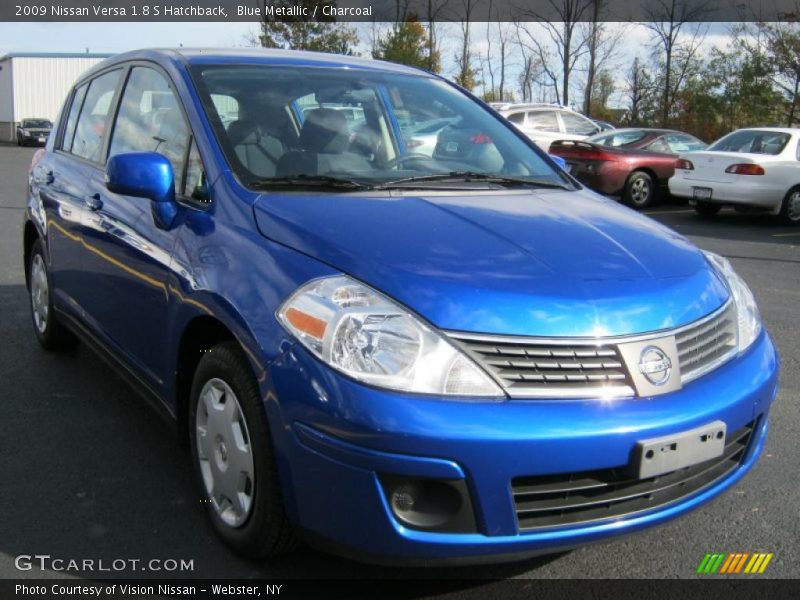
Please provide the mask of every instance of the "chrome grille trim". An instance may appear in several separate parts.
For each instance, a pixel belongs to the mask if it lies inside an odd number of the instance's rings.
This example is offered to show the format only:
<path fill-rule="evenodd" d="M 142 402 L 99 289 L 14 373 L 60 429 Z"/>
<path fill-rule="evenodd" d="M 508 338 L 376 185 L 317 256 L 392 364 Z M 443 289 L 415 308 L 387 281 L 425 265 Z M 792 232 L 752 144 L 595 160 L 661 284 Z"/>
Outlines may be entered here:
<path fill-rule="evenodd" d="M 713 370 L 734 356 L 738 351 L 738 337 L 736 312 L 734 304 L 730 301 L 723 311 L 717 313 L 714 318 L 684 329 L 675 335 L 681 369 L 682 383 L 687 383 Z"/>
<path fill-rule="evenodd" d="M 584 398 L 596 396 L 615 397 L 636 395 L 636 389 L 618 347 L 623 344 L 674 337 L 678 350 L 682 385 L 711 371 L 733 357 L 737 351 L 737 325 L 734 302 L 730 298 L 725 304 L 705 317 L 677 328 L 630 336 L 561 338 L 490 335 L 448 331 L 447 335 L 490 374 L 512 398 Z"/>

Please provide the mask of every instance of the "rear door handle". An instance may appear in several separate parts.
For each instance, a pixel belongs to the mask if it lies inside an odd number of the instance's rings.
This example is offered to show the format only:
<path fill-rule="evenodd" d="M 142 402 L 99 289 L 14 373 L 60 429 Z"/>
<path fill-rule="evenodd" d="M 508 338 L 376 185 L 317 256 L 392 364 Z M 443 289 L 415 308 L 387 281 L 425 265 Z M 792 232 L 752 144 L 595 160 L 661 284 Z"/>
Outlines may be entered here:
<path fill-rule="evenodd" d="M 85 198 L 85 205 L 89 211 L 96 211 L 102 208 L 103 204 L 99 192 Z"/>

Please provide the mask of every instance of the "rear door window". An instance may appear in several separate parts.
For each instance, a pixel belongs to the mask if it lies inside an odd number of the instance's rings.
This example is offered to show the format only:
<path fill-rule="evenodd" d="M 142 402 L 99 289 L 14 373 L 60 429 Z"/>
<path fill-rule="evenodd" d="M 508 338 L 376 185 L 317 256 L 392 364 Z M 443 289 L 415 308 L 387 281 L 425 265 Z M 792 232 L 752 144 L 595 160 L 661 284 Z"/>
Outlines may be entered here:
<path fill-rule="evenodd" d="M 119 82 L 121 70 L 117 69 L 102 75 L 94 79 L 90 84 L 83 103 L 69 150 L 72 154 L 94 162 L 101 162 L 101 156 L 103 139 L 108 126 L 115 91 Z"/>
<path fill-rule="evenodd" d="M 668 154 L 673 152 L 671 148 L 663 138 L 658 138 L 646 146 L 647 150 L 654 152 L 664 153 L 668 153 Z"/>
<path fill-rule="evenodd" d="M 670 147 L 672 153 L 676 154 L 701 150 L 706 149 L 706 144 L 696 138 L 687 134 L 669 134 L 663 138 Z"/>
<path fill-rule="evenodd" d="M 529 111 L 527 117 L 527 126 L 534 129 L 551 132 L 559 132 L 560 130 L 558 120 L 555 111 L 546 111 Z"/>

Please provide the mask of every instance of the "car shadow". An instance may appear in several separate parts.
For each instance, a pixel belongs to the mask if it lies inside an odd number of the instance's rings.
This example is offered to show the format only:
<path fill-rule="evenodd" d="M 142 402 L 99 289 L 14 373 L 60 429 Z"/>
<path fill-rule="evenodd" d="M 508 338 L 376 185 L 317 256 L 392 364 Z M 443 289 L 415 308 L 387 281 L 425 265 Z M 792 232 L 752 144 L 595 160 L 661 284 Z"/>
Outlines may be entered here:
<path fill-rule="evenodd" d="M 36 342 L 30 319 L 27 292 L 23 285 L 0 286 L 0 302 L 3 308 L 0 324 L 0 379 L 4 384 L 4 425 L 0 443 L 3 461 L 0 499 L 0 577 L 36 576 L 36 571 L 19 572 L 13 566 L 15 556 L 41 554 L 66 560 L 101 559 L 107 568 L 117 559 L 137 559 L 143 562 L 104 572 L 63 572 L 69 576 L 108 577 L 256 578 L 446 579 L 445 588 L 453 590 L 480 584 L 481 580 L 513 577 L 558 559 L 559 554 L 513 563 L 481 567 L 401 568 L 366 565 L 329 555 L 306 547 L 278 559 L 258 563 L 236 557 L 218 540 L 208 521 L 191 469 L 188 449 L 179 442 L 175 431 L 84 345 L 62 355 L 45 352 Z M 146 562 L 152 559 L 193 561 L 191 571 L 150 571 Z"/>

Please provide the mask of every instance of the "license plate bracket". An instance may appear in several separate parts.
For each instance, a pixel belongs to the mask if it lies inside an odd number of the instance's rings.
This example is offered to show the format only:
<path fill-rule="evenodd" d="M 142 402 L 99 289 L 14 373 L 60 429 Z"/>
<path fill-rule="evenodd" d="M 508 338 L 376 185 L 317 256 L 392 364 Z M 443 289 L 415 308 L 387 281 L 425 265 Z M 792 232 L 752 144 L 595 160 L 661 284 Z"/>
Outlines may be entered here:
<path fill-rule="evenodd" d="M 690 430 L 657 438 L 653 438 L 637 442 L 633 465 L 633 470 L 639 479 L 645 479 L 704 462 L 722 455 L 724 451 L 727 429 L 727 425 L 722 421 L 718 420 L 706 425 Z"/>
<path fill-rule="evenodd" d="M 693 198 L 696 200 L 711 200 L 713 192 L 712 188 L 702 187 L 693 187 Z"/>

